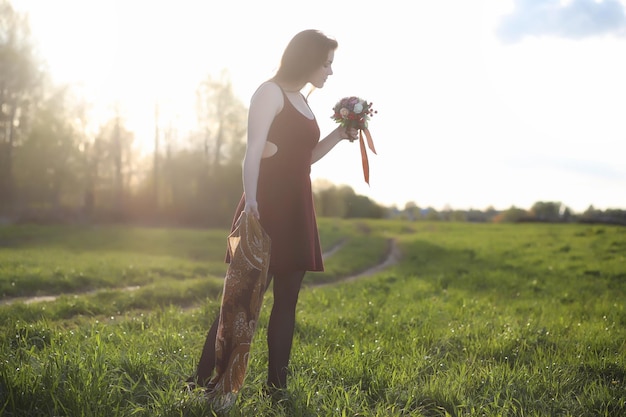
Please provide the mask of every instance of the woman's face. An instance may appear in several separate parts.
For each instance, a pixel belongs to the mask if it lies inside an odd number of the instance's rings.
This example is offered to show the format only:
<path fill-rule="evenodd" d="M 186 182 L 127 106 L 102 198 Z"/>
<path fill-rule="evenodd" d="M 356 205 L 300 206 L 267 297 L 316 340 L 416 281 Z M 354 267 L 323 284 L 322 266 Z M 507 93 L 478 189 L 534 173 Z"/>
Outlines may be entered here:
<path fill-rule="evenodd" d="M 328 77 L 333 74 L 332 65 L 334 58 L 334 50 L 329 51 L 327 60 L 323 64 L 323 65 L 312 74 L 309 81 L 314 87 L 319 88 L 323 87 Z"/>

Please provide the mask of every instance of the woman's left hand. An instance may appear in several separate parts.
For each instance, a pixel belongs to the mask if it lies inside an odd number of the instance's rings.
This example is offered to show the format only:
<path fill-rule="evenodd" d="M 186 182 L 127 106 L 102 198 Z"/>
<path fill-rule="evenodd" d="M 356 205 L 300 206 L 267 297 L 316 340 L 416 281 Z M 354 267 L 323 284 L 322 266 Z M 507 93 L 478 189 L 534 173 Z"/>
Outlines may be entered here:
<path fill-rule="evenodd" d="M 349 142 L 352 142 L 358 138 L 358 129 L 354 128 L 347 128 L 343 130 L 342 140 L 343 139 L 347 139 L 351 141 Z"/>

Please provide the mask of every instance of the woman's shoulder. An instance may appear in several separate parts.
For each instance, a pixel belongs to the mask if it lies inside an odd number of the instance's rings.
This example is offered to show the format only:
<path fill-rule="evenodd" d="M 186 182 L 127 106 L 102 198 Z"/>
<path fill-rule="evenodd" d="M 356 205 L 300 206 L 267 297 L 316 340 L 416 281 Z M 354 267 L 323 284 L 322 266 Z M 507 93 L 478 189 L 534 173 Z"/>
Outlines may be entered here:
<path fill-rule="evenodd" d="M 281 110 L 284 103 L 284 99 L 282 90 L 280 86 L 273 81 L 266 81 L 260 85 L 254 93 L 251 99 L 251 106 L 257 103 L 265 106 L 269 106 L 274 107 Z"/>
<path fill-rule="evenodd" d="M 253 95 L 253 99 L 258 96 L 262 95 L 263 96 L 282 97 L 283 93 L 281 87 L 275 82 L 270 80 L 264 82 L 258 86 L 254 94 Z"/>

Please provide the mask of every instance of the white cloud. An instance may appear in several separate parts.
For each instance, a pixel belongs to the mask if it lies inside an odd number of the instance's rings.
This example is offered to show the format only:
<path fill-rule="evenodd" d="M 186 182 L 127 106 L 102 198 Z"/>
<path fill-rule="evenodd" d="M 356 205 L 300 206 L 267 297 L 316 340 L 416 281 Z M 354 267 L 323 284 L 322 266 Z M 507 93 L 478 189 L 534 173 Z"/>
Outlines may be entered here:
<path fill-rule="evenodd" d="M 626 35 L 626 15 L 624 5 L 618 0 L 606 0 L 602 1 L 590 0 L 574 0 L 567 2 L 556 0 L 514 0 L 514 11 L 503 18 L 497 32 L 500 38 L 506 42 L 516 42 L 527 36 L 551 36 L 576 39 L 600 35 L 613 35 L 622 36 Z"/>

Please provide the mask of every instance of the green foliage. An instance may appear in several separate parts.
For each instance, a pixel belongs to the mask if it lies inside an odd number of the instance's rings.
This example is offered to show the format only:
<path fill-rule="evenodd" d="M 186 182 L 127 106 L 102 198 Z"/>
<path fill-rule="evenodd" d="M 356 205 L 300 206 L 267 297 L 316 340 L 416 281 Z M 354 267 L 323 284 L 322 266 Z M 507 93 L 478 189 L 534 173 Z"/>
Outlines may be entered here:
<path fill-rule="evenodd" d="M 317 213 L 321 216 L 326 217 L 349 218 L 368 218 L 379 219 L 385 216 L 387 210 L 367 197 L 361 195 L 357 195 L 351 187 L 347 186 L 336 186 L 325 181 L 319 181 L 314 185 L 315 191 L 315 208 Z"/>
<path fill-rule="evenodd" d="M 61 205 L 61 196 L 69 189 L 77 189 L 77 183 L 74 173 L 77 169 L 79 153 L 75 141 L 74 132 L 63 115 L 65 113 L 62 92 L 55 95 L 44 103 L 34 112 L 32 126 L 22 145 L 16 151 L 16 164 L 15 168 L 17 185 L 20 189 L 20 196 L 22 201 L 26 201 L 39 205 L 49 204 L 53 206 Z"/>
<path fill-rule="evenodd" d="M 28 120 L 35 101 L 39 98 L 42 75 L 39 62 L 33 50 L 30 29 L 27 16 L 15 10 L 8 0 L 0 0 L 0 154 L 0 213 L 12 209 L 16 193 L 16 186 L 14 176 L 14 153 L 26 132 L 24 121 Z"/>
<path fill-rule="evenodd" d="M 482 224 L 320 219 L 320 233 L 326 251 L 343 244 L 326 262 L 330 282 L 376 264 L 386 254 L 388 238 L 399 243 L 403 257 L 398 264 L 372 276 L 328 286 L 303 289 L 300 298 L 288 389 L 279 403 L 262 394 L 267 363 L 266 328 L 272 297 L 268 292 L 251 354 L 247 382 L 229 416 L 545 416 L 626 416 L 626 274 L 626 235 L 621 227 L 562 224 Z M 53 302 L 33 304 L 16 303 L 0 307 L 0 354 L 5 362 L 0 369 L 0 413 L 5 416 L 29 415 L 150 416 L 215 416 L 199 392 L 185 393 L 182 381 L 194 370 L 208 326 L 219 306 L 218 286 L 201 286 L 200 281 L 220 281 L 189 272 L 196 266 L 219 261 L 223 254 L 224 231 L 122 229 L 22 228 L 0 229 L 2 262 L 24 250 L 42 264 L 49 252 L 64 271 L 76 262 L 93 263 L 98 252 L 107 257 L 113 275 L 121 272 L 129 252 L 142 272 L 134 278 L 147 283 L 131 293 L 111 289 L 89 295 L 65 296 Z M 151 282 L 141 276 L 161 257 L 162 276 Z M 20 267 L 16 264 L 0 272 L 3 282 Z M 198 245 L 210 249 L 200 255 Z M 312 273 L 307 283 L 316 282 Z"/>

